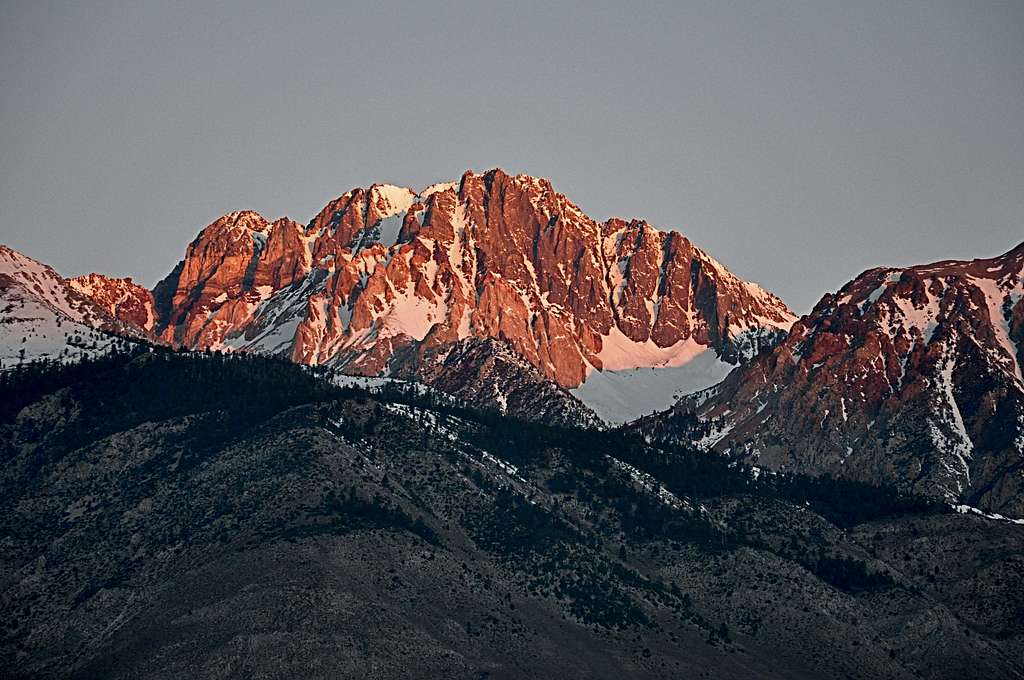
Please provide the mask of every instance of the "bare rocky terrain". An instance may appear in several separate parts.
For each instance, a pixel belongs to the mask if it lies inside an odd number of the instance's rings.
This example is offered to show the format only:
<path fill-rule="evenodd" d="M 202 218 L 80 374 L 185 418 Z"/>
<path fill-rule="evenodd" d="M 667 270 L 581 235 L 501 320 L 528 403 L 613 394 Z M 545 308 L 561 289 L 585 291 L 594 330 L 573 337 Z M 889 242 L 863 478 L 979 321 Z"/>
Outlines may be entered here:
<path fill-rule="evenodd" d="M 784 340 L 729 375 L 722 383 L 680 401 L 673 409 L 633 425 L 653 440 L 677 437 L 686 442 L 702 440 L 704 446 L 763 468 L 848 478 L 876 484 L 899 485 L 908 490 L 1015 518 L 1024 517 L 1024 343 L 1024 247 L 1024 243 L 998 257 L 965 261 L 945 261 L 899 269 L 872 268 L 836 292 L 825 295 L 810 314 L 796 322 Z"/>

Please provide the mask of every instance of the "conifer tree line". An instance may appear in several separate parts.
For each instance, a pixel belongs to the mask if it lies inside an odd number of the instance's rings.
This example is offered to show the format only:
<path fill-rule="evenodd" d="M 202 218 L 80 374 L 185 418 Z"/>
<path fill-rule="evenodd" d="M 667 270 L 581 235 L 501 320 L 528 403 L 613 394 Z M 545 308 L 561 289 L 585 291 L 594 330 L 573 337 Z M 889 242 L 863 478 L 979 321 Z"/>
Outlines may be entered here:
<path fill-rule="evenodd" d="M 22 408 L 46 395 L 68 390 L 76 398 L 98 406 L 104 422 L 90 423 L 102 432 L 194 413 L 221 412 L 236 426 L 265 419 L 296 405 L 355 400 L 412 407 L 418 427 L 426 435 L 437 427 L 438 418 L 454 417 L 477 425 L 466 432 L 472 444 L 520 468 L 541 462 L 550 450 L 559 449 L 577 465 L 598 472 L 606 481 L 601 489 L 585 489 L 570 475 L 556 475 L 551 482 L 560 493 L 599 493 L 619 500 L 628 520 L 639 533 L 664 524 L 683 521 L 674 513 L 667 514 L 663 504 L 621 488 L 610 468 L 610 457 L 650 475 L 677 497 L 696 499 L 739 494 L 784 500 L 805 505 L 842 528 L 893 515 L 950 510 L 942 504 L 897 490 L 848 480 L 792 474 L 755 474 L 741 463 L 680 444 L 648 444 L 640 436 L 625 429 L 569 428 L 524 420 L 468 406 L 457 399 L 413 382 L 390 381 L 374 388 L 335 385 L 330 380 L 334 373 L 329 367 L 302 367 L 283 358 L 241 353 L 187 352 L 160 347 L 120 344 L 103 355 L 68 364 L 46 359 L 26 362 L 0 372 L 0 423 L 13 422 Z M 830 564 L 822 568 L 839 574 L 845 566 Z"/>

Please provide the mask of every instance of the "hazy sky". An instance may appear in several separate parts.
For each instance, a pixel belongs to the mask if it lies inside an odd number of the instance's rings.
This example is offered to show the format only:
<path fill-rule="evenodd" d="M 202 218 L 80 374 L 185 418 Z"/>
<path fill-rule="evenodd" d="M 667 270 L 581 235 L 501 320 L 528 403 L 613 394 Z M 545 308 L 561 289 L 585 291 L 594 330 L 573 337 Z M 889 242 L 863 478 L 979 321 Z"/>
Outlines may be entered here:
<path fill-rule="evenodd" d="M 643 217 L 660 227 L 679 229 L 737 273 L 779 294 L 799 313 L 867 267 L 999 254 L 1024 239 L 1024 2 L 875 2 L 543 3 L 313 3 L 52 3 L 3 0 L 0 4 L 0 240 L 70 275 L 96 270 L 153 284 L 171 269 L 197 231 L 226 211 L 252 207 L 271 219 L 284 214 L 304 223 L 328 201 L 354 186 L 386 181 L 416 187 L 496 166 L 546 177 L 594 218 Z"/>

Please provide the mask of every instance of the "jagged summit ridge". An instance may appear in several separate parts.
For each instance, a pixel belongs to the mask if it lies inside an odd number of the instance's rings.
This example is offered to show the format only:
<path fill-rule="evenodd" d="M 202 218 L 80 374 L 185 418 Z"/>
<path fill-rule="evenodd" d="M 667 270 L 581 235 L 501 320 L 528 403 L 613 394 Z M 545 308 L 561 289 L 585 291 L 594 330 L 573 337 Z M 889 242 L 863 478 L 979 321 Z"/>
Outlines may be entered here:
<path fill-rule="evenodd" d="M 483 173 L 465 172 L 458 181 L 438 183 L 418 191 L 386 183 L 351 189 L 330 202 L 305 225 L 284 217 L 272 222 L 255 211 L 229 212 L 200 231 L 172 272 L 149 293 L 129 282 L 95 276 L 72 283 L 76 290 L 155 341 L 189 349 L 260 352 L 284 355 L 302 364 L 329 365 L 351 375 L 427 375 L 422 363 L 447 345 L 489 338 L 519 354 L 545 378 L 565 389 L 576 389 L 594 374 L 654 368 L 677 368 L 709 353 L 726 368 L 775 342 L 796 318 L 777 297 L 737 277 L 678 232 L 658 230 L 643 220 L 594 220 L 544 179 L 495 169 Z M 628 411 L 602 416 L 620 421 L 631 415 Z"/>
<path fill-rule="evenodd" d="M 730 376 L 720 387 L 691 401 L 701 419 L 716 423 L 707 443 L 773 469 L 792 469 L 909 486 L 914 490 L 1020 517 L 1024 512 L 1021 471 L 1024 467 L 1024 269 L 1024 243 L 999 257 L 966 261 L 949 260 L 902 269 L 879 268 L 866 271 L 836 293 L 825 295 L 810 314 L 798 321 L 782 344 Z M 671 415 L 644 426 L 663 435 L 673 430 Z"/>
<path fill-rule="evenodd" d="M 414 343 L 427 348 L 472 337 L 505 340 L 549 378 L 566 388 L 580 385 L 591 371 L 683 362 L 696 346 L 711 347 L 732 360 L 746 332 L 788 327 L 794 317 L 779 299 L 737 278 L 677 232 L 662 232 L 641 221 L 610 220 L 599 224 L 542 179 L 494 170 L 481 174 L 466 172 L 459 182 L 434 185 L 420 192 L 384 184 L 354 189 L 333 200 L 303 228 L 287 219 L 268 226 L 265 219 L 249 213 L 233 213 L 209 225 L 189 248 L 181 270 L 160 285 L 176 287 L 161 331 L 163 339 L 192 347 L 288 352 L 297 362 L 316 364 L 330 363 L 359 374 L 384 374 L 397 350 Z M 630 352 L 642 358 L 631 363 Z"/>

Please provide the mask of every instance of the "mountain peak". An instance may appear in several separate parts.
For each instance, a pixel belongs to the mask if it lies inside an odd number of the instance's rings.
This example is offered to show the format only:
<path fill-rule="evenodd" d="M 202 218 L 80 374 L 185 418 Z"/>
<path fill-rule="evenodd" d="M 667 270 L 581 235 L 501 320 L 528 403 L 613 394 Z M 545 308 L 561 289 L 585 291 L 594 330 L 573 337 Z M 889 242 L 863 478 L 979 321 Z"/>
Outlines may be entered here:
<path fill-rule="evenodd" d="M 82 295 L 157 340 L 185 348 L 278 353 L 303 364 L 329 364 L 348 374 L 375 376 L 398 371 L 426 377 L 428 356 L 479 356 L 507 347 L 562 390 L 575 389 L 598 373 L 675 368 L 706 352 L 723 366 L 731 366 L 774 342 L 795 318 L 779 299 L 734 275 L 676 231 L 659 231 L 643 220 L 594 221 L 545 179 L 495 168 L 479 173 L 467 169 L 458 182 L 432 184 L 421 192 L 384 182 L 353 188 L 328 203 L 305 227 L 284 217 L 272 223 L 254 210 L 229 212 L 203 229 L 187 248 L 184 259 L 150 295 L 129 281 L 85 276 L 70 284 Z M 471 352 L 446 353 L 456 342 L 475 349 Z M 601 415 L 617 421 L 635 414 L 624 412 Z M 526 385 L 531 378 L 490 383 Z M 516 362 L 500 361 L 507 370 L 519 371 Z"/>
<path fill-rule="evenodd" d="M 438 348 L 472 338 L 497 340 L 508 345 L 547 378 L 563 388 L 576 388 L 596 372 L 677 365 L 704 350 L 730 365 L 772 343 L 796 318 L 779 299 L 740 279 L 677 232 L 659 231 L 643 220 L 595 222 L 545 179 L 492 168 L 480 174 L 468 169 L 457 182 L 433 184 L 420 192 L 387 183 L 354 188 L 328 203 L 303 229 L 288 221 L 280 228 L 252 212 L 231 213 L 207 228 L 191 246 L 174 281 L 169 310 L 162 314 L 163 339 L 190 347 L 282 353 L 303 364 L 331 364 L 348 373 L 374 376 L 416 364 Z"/>
<path fill-rule="evenodd" d="M 405 214 L 416 200 L 416 193 L 410 189 L 389 184 L 373 184 L 369 189 L 369 200 L 374 203 L 378 215 L 381 219 L 396 215 Z"/>
<path fill-rule="evenodd" d="M 147 333 L 151 332 L 155 326 L 157 319 L 152 293 L 142 286 L 134 282 L 131 277 L 115 278 L 95 273 L 77 277 L 68 280 L 69 285 L 81 295 L 91 300 L 112 317 L 129 323 Z"/>
<path fill-rule="evenodd" d="M 1024 514 L 1024 485 L 1017 473 L 1024 439 L 1024 258 L 1019 247 L 999 257 L 973 260 L 949 260 L 904 268 L 876 268 L 863 273 L 836 293 L 824 296 L 809 315 L 795 322 L 788 336 L 773 350 L 731 375 L 713 393 L 696 400 L 697 413 L 721 432 L 710 440 L 720 451 L 731 451 L 763 467 L 842 476 L 872 483 L 901 484 L 915 491 L 1018 516 Z"/>
<path fill-rule="evenodd" d="M 0 368 L 11 363 L 39 359 L 68 361 L 103 353 L 122 340 L 111 333 L 124 334 L 136 328 L 132 320 L 116 318 L 117 314 L 96 303 L 91 297 L 80 292 L 72 282 L 63 278 L 54 269 L 0 243 Z"/>
<path fill-rule="evenodd" d="M 240 228 L 257 232 L 265 232 L 269 225 L 269 221 L 256 211 L 250 210 L 241 210 L 228 213 L 215 222 L 215 224 L 220 224 L 236 228 Z"/>

